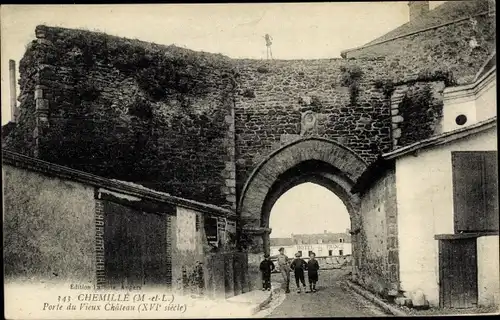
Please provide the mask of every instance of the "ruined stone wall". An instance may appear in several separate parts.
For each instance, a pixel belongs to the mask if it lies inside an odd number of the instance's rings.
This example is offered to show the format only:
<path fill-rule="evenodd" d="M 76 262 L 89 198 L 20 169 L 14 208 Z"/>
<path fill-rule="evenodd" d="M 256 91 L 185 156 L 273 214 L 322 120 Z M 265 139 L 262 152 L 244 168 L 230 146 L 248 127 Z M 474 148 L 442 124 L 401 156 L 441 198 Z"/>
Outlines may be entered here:
<path fill-rule="evenodd" d="M 238 89 L 235 98 L 235 112 L 237 185 L 239 193 L 253 169 L 273 151 L 290 142 L 301 137 L 316 136 L 331 139 L 351 148 L 369 162 L 376 158 L 379 153 L 389 151 L 392 143 L 390 135 L 391 121 L 389 97 L 384 93 L 384 88 L 376 85 L 375 81 L 383 72 L 384 60 L 369 60 L 350 61 L 339 59 L 324 60 L 288 61 L 267 61 L 245 60 L 236 61 Z M 305 112 L 314 112 L 316 124 L 303 131 L 306 126 L 301 125 Z"/>
<path fill-rule="evenodd" d="M 358 261 L 357 265 L 358 269 L 358 281 L 365 287 L 384 296 L 390 295 L 395 296 L 399 290 L 399 271 L 398 267 L 399 263 L 398 246 L 397 223 L 397 209 L 396 192 L 395 169 L 390 170 L 381 178 L 365 193 L 361 197 L 361 203 L 360 214 L 361 226 L 360 233 L 356 235 L 357 253 Z"/>
<path fill-rule="evenodd" d="M 309 136 L 318 136 L 334 140 L 352 149 L 369 163 L 380 154 L 428 137 L 440 131 L 436 127 L 442 112 L 442 87 L 470 80 L 493 49 L 495 26 L 489 15 L 476 17 L 478 23 L 464 22 L 431 30 L 388 43 L 389 49 L 373 54 L 351 53 L 356 58 L 312 60 L 232 60 L 226 57 L 109 36 L 101 33 L 39 26 L 36 31 L 37 39 L 29 46 L 21 64 L 21 115 L 18 123 L 3 142 L 3 147 L 106 177 L 135 182 L 150 188 L 183 197 L 234 209 L 241 190 L 253 169 L 272 152 L 293 140 Z M 472 48 L 469 41 L 474 36 L 479 46 Z"/>
<path fill-rule="evenodd" d="M 28 46 L 24 55 L 19 64 L 19 78 L 18 83 L 20 87 L 20 93 L 18 97 L 21 108 L 19 108 L 19 119 L 17 123 L 10 122 L 5 126 L 2 127 L 2 148 L 9 148 L 29 156 L 35 156 L 36 143 L 33 132 L 37 126 L 36 115 L 36 111 L 35 88 L 38 81 L 37 78 L 39 62 L 38 59 L 38 53 L 31 45 Z"/>
<path fill-rule="evenodd" d="M 372 57 L 386 57 L 390 69 L 397 69 L 405 65 L 405 72 L 409 75 L 426 69 L 430 71 L 435 70 L 445 70 L 452 74 L 457 84 L 464 84 L 472 81 L 476 73 L 489 56 L 496 50 L 496 32 L 495 15 L 487 13 L 473 16 L 473 19 L 468 19 L 469 14 L 474 14 L 466 11 L 461 14 L 465 19 L 440 27 L 427 30 L 393 40 L 345 52 L 345 57 L 358 59 Z M 474 1 L 482 8 L 476 8 L 476 14 L 487 10 L 487 1 Z M 437 26 L 446 18 L 441 17 L 433 24 Z"/>
<path fill-rule="evenodd" d="M 233 104 L 232 93 L 233 87 L 232 70 L 227 59 L 221 56 L 194 52 L 172 46 L 168 47 L 110 36 L 94 32 L 38 26 L 36 30 L 37 40 L 32 42 L 21 65 L 21 114 L 18 126 L 10 136 L 6 147 L 41 159 L 110 178 L 135 182 L 151 188 L 187 198 L 235 209 L 235 197 L 227 186 L 234 185 L 234 146 L 232 112 Z M 41 110 L 40 125 L 34 126 L 37 109 Z M 33 136 L 38 137 L 38 143 L 33 143 Z"/>

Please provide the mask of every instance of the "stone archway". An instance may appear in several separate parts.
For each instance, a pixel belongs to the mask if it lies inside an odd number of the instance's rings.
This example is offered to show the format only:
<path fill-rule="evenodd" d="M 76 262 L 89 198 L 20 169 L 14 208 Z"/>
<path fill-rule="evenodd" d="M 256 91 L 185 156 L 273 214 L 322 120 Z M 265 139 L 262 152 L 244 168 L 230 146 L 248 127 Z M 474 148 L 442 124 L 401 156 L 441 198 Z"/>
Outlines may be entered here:
<path fill-rule="evenodd" d="M 351 149 L 336 142 L 328 139 L 313 137 L 301 139 L 288 144 L 273 152 L 255 168 L 243 187 L 238 207 L 242 225 L 242 234 L 248 245 L 249 259 L 249 272 L 252 280 L 252 273 L 257 273 L 255 269 L 262 258 L 262 253 L 269 251 L 269 216 L 273 205 L 281 195 L 291 188 L 305 182 L 311 182 L 316 183 L 327 188 L 337 195 L 344 203 L 349 213 L 351 221 L 351 229 L 355 230 L 360 228 L 358 214 L 360 201 L 357 195 L 352 194 L 350 190 L 367 167 L 367 163 Z M 356 244 L 353 238 L 353 261 L 356 261 Z"/>

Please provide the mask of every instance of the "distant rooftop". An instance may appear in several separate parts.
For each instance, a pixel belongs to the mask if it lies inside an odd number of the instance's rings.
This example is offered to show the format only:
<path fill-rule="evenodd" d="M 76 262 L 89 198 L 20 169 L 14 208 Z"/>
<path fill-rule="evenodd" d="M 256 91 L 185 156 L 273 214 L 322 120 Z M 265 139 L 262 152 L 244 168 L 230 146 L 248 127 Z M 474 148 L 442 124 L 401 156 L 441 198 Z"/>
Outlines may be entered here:
<path fill-rule="evenodd" d="M 342 242 L 351 243 L 351 236 L 348 232 L 342 233 L 337 233 L 323 232 L 325 233 L 311 234 L 293 234 L 288 238 L 270 238 L 270 246 L 289 246 L 297 244 L 305 244 L 303 245 L 312 244 L 318 244 L 320 239 L 322 243 L 339 243 L 342 238 Z"/>
<path fill-rule="evenodd" d="M 384 35 L 373 40 L 359 47 L 344 50 L 343 53 L 355 50 L 401 37 L 431 28 L 466 18 L 474 16 L 493 10 L 489 0 L 469 0 L 467 1 L 447 1 L 429 12 L 414 19 L 389 32 Z"/>

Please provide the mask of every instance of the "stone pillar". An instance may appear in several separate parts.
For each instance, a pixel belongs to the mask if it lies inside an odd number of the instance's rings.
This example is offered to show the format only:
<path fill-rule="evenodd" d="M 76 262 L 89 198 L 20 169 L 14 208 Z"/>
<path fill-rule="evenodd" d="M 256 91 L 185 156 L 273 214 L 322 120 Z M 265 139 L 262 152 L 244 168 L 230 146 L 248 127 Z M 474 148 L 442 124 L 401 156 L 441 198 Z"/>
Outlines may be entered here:
<path fill-rule="evenodd" d="M 404 120 L 399 110 L 399 105 L 402 101 L 405 94 L 407 90 L 407 86 L 401 86 L 396 88 L 393 93 L 391 97 L 391 111 L 392 133 L 393 149 L 396 149 L 398 146 L 399 139 L 401 136 L 401 130 L 400 125 Z"/>
<path fill-rule="evenodd" d="M 234 290 L 234 295 L 238 295 L 242 293 L 243 290 L 242 285 L 242 273 L 246 272 L 247 271 L 243 269 L 242 257 L 243 257 L 242 253 L 239 252 L 234 254 L 233 265 Z"/>
<path fill-rule="evenodd" d="M 235 113 L 233 100 L 226 97 L 229 103 L 226 103 L 226 113 L 224 120 L 226 126 L 226 134 L 223 142 L 226 153 L 225 156 L 225 167 L 221 174 L 224 180 L 225 184 L 221 189 L 222 196 L 225 196 L 227 207 L 232 210 L 236 211 L 237 206 L 236 187 L 236 160 L 235 153 L 236 155 L 235 128 Z M 232 82 L 228 82 L 227 86 L 233 86 Z"/>
<path fill-rule="evenodd" d="M 33 132 L 34 148 L 34 152 L 33 156 L 36 158 L 42 157 L 42 141 L 43 137 L 47 134 L 47 130 L 49 127 L 49 100 L 44 98 L 44 91 L 45 87 L 41 85 L 36 85 L 35 90 L 35 107 L 36 105 L 35 114 L 35 119 L 36 123 L 35 128 Z"/>
<path fill-rule="evenodd" d="M 9 72 L 10 92 L 10 96 L 11 118 L 13 123 L 17 122 L 18 116 L 17 100 L 16 85 L 16 64 L 14 60 L 9 60 Z"/>
<path fill-rule="evenodd" d="M 37 71 L 34 75 L 35 85 L 34 100 L 35 98 L 35 127 L 33 133 L 33 144 L 34 146 L 33 157 L 44 159 L 43 150 L 45 147 L 43 142 L 48 133 L 49 123 L 49 111 L 51 95 L 51 83 L 55 78 L 55 67 L 45 63 L 48 62 L 42 59 L 37 67 Z M 51 36 L 48 29 L 44 26 L 37 26 L 35 30 L 35 35 L 37 39 L 37 43 L 42 46 L 47 47 L 54 46 L 51 40 Z"/>
<path fill-rule="evenodd" d="M 234 258 L 233 253 L 226 253 L 224 256 L 224 260 L 225 280 L 225 298 L 229 298 L 233 296 L 234 296 L 234 291 L 235 286 L 234 279 L 234 267 L 233 262 L 234 264 Z"/>
<path fill-rule="evenodd" d="M 350 215 L 351 221 L 351 228 L 350 232 L 351 236 L 351 248 L 352 252 L 351 273 L 352 271 L 351 278 L 354 281 L 356 281 L 358 276 L 358 265 L 357 265 L 359 258 L 360 251 L 358 243 L 359 239 L 359 233 L 361 229 L 361 225 L 359 217 L 359 213 Z"/>
<path fill-rule="evenodd" d="M 269 235 L 272 229 L 263 227 L 257 227 L 245 226 L 242 231 L 245 236 L 247 240 L 248 260 L 248 264 L 247 269 L 249 290 L 256 290 L 262 289 L 262 284 L 260 272 L 259 267 L 262 260 L 265 252 L 269 252 Z"/>

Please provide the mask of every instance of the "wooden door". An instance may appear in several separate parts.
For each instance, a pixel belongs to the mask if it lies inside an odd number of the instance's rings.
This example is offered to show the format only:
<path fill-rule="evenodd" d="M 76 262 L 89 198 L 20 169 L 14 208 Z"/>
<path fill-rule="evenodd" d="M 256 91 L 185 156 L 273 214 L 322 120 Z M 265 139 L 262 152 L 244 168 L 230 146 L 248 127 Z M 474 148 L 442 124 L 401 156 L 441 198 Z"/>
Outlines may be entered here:
<path fill-rule="evenodd" d="M 440 307 L 455 308 L 471 308 L 476 306 L 478 297 L 477 278 L 477 259 L 476 238 L 466 238 L 468 239 L 445 240 L 440 240 L 439 245 Z"/>
<path fill-rule="evenodd" d="M 168 249 L 167 242 L 167 229 L 166 216 L 152 213 L 147 213 L 108 201 L 104 204 L 105 218 L 104 236 L 105 250 L 105 268 L 107 283 L 118 288 L 130 286 L 154 286 L 171 284 L 171 271 L 169 267 L 171 260 L 171 253 Z"/>

